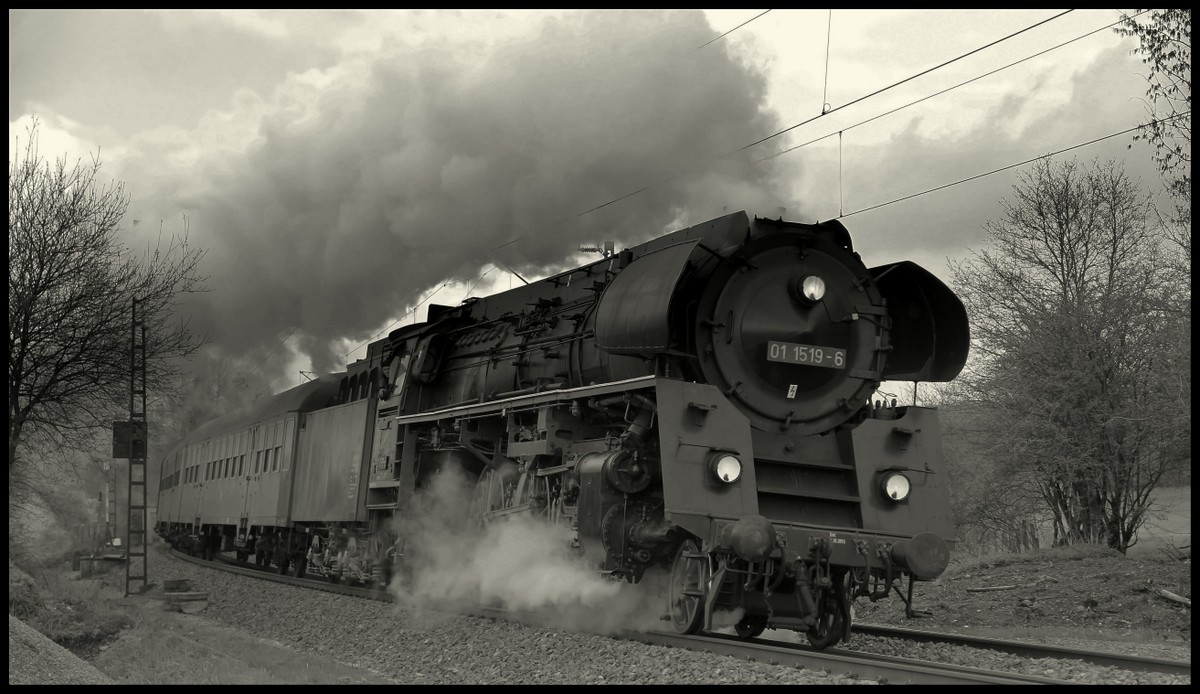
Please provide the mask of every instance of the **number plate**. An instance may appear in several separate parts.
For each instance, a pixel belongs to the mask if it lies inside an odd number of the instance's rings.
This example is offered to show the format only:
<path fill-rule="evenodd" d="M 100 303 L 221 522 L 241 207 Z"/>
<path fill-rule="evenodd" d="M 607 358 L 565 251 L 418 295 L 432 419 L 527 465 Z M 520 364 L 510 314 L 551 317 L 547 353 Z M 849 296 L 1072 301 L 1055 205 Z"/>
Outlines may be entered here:
<path fill-rule="evenodd" d="M 845 350 L 834 348 L 776 341 L 768 341 L 767 356 L 768 361 L 819 366 L 830 368 L 844 368 L 846 360 Z"/>

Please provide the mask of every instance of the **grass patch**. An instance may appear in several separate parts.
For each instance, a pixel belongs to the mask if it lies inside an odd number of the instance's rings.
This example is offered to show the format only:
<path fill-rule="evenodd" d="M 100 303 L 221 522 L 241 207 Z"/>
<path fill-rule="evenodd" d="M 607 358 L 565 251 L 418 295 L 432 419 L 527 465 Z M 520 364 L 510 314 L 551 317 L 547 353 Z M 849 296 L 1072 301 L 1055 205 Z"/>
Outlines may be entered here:
<path fill-rule="evenodd" d="M 79 648 L 109 638 L 136 623 L 125 607 L 119 604 L 120 592 L 91 580 L 70 580 L 60 571 L 52 569 L 37 569 L 32 575 L 22 572 L 10 563 L 10 581 L 9 596 L 10 614 L 23 621 L 58 644 L 68 648 Z"/>
<path fill-rule="evenodd" d="M 1040 549 L 1021 553 L 993 553 L 981 555 L 952 556 L 951 563 L 946 572 L 947 577 L 960 573 L 985 568 L 1038 561 L 1061 561 L 1080 560 L 1093 557 L 1123 557 L 1118 551 L 1098 544 L 1083 544 Z"/>
<path fill-rule="evenodd" d="M 237 657 L 214 648 L 181 632 L 175 616 L 155 610 L 146 610 L 138 627 L 125 636 L 92 664 L 115 680 L 124 684 L 277 684 L 279 679 L 263 668 L 243 662 Z"/>

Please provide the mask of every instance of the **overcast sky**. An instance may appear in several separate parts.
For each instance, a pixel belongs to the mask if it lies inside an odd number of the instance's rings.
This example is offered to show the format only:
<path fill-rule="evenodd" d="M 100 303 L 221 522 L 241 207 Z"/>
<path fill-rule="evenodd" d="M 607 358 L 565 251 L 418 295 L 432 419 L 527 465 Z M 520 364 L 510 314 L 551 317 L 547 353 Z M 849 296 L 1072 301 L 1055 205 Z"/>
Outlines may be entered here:
<path fill-rule="evenodd" d="M 133 247 L 187 229 L 192 243 L 209 250 L 203 270 L 213 291 L 192 299 L 186 310 L 225 355 L 266 366 L 280 388 L 297 383 L 296 369 L 339 370 L 366 350 L 350 351 L 395 322 L 421 297 L 437 288 L 431 302 L 447 303 L 509 287 L 513 276 L 494 262 L 536 278 L 585 259 L 578 246 L 612 240 L 620 247 L 735 210 L 813 223 L 841 216 L 868 266 L 909 258 L 948 280 L 947 261 L 984 247 L 983 222 L 996 218 L 1019 168 L 864 212 L 871 207 L 1124 130 L 1145 119 L 1143 68 L 1132 41 L 1105 30 L 863 125 L 857 124 L 1103 27 L 1119 19 L 1115 10 L 1077 10 L 879 94 L 886 87 L 1060 14 L 1062 10 L 1000 11 L 771 10 L 652 12 L 343 11 L 9 11 L 9 161 L 37 116 L 41 156 L 79 158 L 100 151 L 104 176 L 125 182 L 132 201 L 123 232 Z M 1124 135 L 1062 155 L 1124 159 L 1128 173 L 1158 187 L 1148 148 Z M 769 159 L 762 158 L 830 134 L 828 138 Z M 805 121 L 811 121 L 747 149 L 743 147 Z"/>

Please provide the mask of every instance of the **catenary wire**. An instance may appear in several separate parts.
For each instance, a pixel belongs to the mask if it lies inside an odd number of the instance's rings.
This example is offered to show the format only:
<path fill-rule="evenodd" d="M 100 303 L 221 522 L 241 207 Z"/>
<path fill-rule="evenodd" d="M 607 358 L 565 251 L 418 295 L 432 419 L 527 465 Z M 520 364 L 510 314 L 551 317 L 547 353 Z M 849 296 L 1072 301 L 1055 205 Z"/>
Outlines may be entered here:
<path fill-rule="evenodd" d="M 1059 18 L 1074 10 L 1067 10 L 1051 17 L 1043 20 L 949 60 L 834 108 L 825 112 L 714 158 L 720 159 L 751 148 L 832 113 L 863 101 L 912 80 L 949 65 L 953 63 Z M 637 190 L 586 210 L 573 216 L 578 218 L 677 178 L 683 174 L 676 174 L 657 182 L 649 184 Z"/>
<path fill-rule="evenodd" d="M 697 47 L 697 50 L 701 49 L 714 42 L 719 40 L 770 12 L 771 8 L 763 12 L 722 34 Z"/>
<path fill-rule="evenodd" d="M 913 75 L 846 103 L 823 112 L 819 115 L 796 124 L 742 147 L 734 151 L 742 151 L 753 147 L 815 120 L 821 117 L 845 108 L 887 91 L 912 80 L 930 73 L 1026 32 L 1066 15 L 1074 10 L 1067 10 L 1059 14 L 1041 21 L 935 66 Z"/>
<path fill-rule="evenodd" d="M 905 196 L 838 216 L 842 218 L 877 209 L 892 204 L 914 198 L 929 193 L 934 192 L 1030 163 L 1037 160 L 1057 155 L 1138 130 L 1143 129 L 1152 124 L 1159 123 L 1190 115 L 1190 110 L 1166 118 L 1153 120 L 1148 123 L 1143 124 L 1062 149 L 1035 157 L 1013 164 L 916 193 Z"/>
<path fill-rule="evenodd" d="M 827 45 L 825 59 L 824 84 L 823 89 L 821 112 L 825 113 L 829 105 L 827 101 L 828 83 L 829 56 L 831 44 L 831 34 L 832 8 L 829 12 L 827 27 Z"/>
<path fill-rule="evenodd" d="M 757 163 L 768 160 L 807 146 L 894 113 L 951 91 L 1057 49 L 1120 24 L 1124 20 L 1119 20 L 1105 26 L 1081 35 L 1069 40 L 1025 57 L 1013 62 L 934 93 L 884 112 L 809 141 L 780 151 L 754 161 Z M 1134 18 L 1150 11 L 1145 10 L 1130 18 Z"/>

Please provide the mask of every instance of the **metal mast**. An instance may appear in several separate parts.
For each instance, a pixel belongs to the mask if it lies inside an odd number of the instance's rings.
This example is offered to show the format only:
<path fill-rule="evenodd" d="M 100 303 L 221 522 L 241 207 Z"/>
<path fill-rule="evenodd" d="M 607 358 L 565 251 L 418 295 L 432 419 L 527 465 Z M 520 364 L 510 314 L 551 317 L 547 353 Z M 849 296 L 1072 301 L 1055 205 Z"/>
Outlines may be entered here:
<path fill-rule="evenodd" d="M 146 392 L 146 331 L 144 322 L 138 312 L 138 301 L 135 296 L 132 301 L 132 312 L 130 364 L 130 395 L 129 416 L 132 432 L 130 441 L 127 515 L 125 596 L 144 591 L 147 586 L 147 481 L 146 462 L 147 451 Z M 138 591 L 131 591 L 131 584 L 140 583 Z"/>

